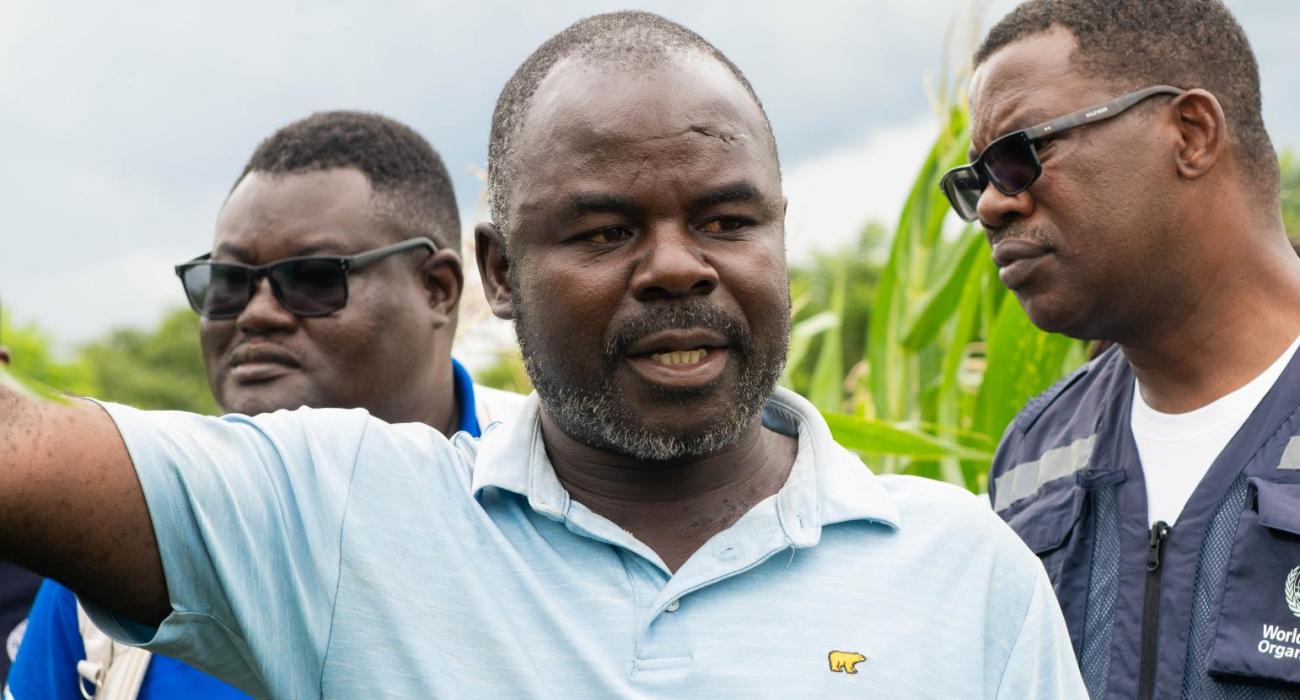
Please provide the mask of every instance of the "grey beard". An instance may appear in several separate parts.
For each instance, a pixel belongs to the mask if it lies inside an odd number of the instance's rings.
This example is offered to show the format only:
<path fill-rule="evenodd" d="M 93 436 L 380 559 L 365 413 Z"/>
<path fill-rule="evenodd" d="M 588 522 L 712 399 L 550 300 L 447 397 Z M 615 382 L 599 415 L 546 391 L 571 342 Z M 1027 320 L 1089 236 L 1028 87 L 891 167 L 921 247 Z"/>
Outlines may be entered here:
<path fill-rule="evenodd" d="M 550 416 L 567 436 L 591 446 L 644 461 L 668 462 L 714 454 L 736 444 L 745 430 L 760 411 L 774 388 L 780 371 L 769 381 L 762 381 L 765 388 L 753 387 L 754 391 L 744 381 L 740 400 L 730 406 L 719 420 L 707 422 L 703 431 L 684 435 L 672 435 L 648 429 L 633 417 L 625 414 L 618 390 L 607 385 L 603 391 L 591 393 L 572 388 L 555 386 L 539 366 L 534 354 L 525 355 L 525 366 Z"/>
<path fill-rule="evenodd" d="M 648 428 L 626 405 L 612 378 L 621 346 L 632 339 L 625 337 L 610 338 L 604 350 L 606 370 L 595 386 L 571 383 L 546 364 L 544 342 L 533 343 L 529 305 L 516 296 L 514 307 L 514 328 L 524 359 L 525 368 L 549 415 L 566 435 L 590 446 L 646 461 L 665 462 L 713 454 L 735 445 L 764 407 L 782 373 L 788 346 L 788 325 L 773 347 L 760 348 L 738 322 L 702 303 L 670 310 L 658 316 L 671 316 L 673 323 L 660 319 L 659 326 L 676 327 L 701 323 L 726 332 L 740 367 L 737 396 L 721 416 L 699 416 L 699 429 L 682 434 L 669 434 Z M 636 334 L 644 330 L 625 329 L 626 333 Z M 676 394 L 688 398 L 691 392 Z M 788 308 L 778 311 L 788 316 Z"/>

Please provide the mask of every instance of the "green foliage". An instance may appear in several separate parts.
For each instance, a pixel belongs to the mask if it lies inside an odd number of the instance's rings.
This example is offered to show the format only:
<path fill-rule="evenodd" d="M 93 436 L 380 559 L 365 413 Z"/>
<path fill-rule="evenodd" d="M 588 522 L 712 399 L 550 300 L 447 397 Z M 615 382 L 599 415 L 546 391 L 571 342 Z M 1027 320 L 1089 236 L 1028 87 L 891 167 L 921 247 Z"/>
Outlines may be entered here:
<path fill-rule="evenodd" d="M 861 455 L 899 457 L 921 460 L 936 460 L 946 458 L 962 458 L 986 461 L 990 460 L 992 455 L 988 450 L 965 446 L 935 437 L 917 429 L 877 420 L 865 420 L 860 417 L 833 412 L 823 413 L 837 441 L 843 446 L 856 451 Z"/>
<path fill-rule="evenodd" d="M 220 411 L 212 398 L 202 361 L 199 339 L 199 319 L 189 308 L 180 308 L 167 313 L 153 330 L 121 329 L 111 331 L 106 337 L 83 346 L 78 358 L 91 368 L 99 388 L 97 398 L 123 403 L 145 409 L 169 409 L 216 415 Z"/>
<path fill-rule="evenodd" d="M 1300 241 L 1300 155 L 1291 150 L 1284 150 L 1279 155 L 1279 162 L 1281 174 L 1281 207 L 1285 229 L 1293 241 Z"/>
<path fill-rule="evenodd" d="M 844 386 L 853 384 L 862 372 L 842 371 L 842 364 L 856 365 L 863 356 L 867 338 L 867 326 L 882 265 L 883 243 L 889 233 L 879 224 L 868 224 L 854 244 L 844 250 L 815 253 L 809 263 L 792 267 L 790 272 L 791 290 L 794 306 L 790 348 L 783 385 L 798 389 L 820 407 L 830 410 L 844 408 Z"/>
<path fill-rule="evenodd" d="M 6 317 L 0 320 L 0 345 L 6 346 L 10 352 L 12 365 L 9 369 L 13 376 L 22 380 L 28 388 L 44 387 L 51 391 L 83 396 L 96 395 L 99 388 L 92 369 L 78 357 L 65 362 L 57 358 L 53 350 L 53 339 L 34 324 L 18 326 L 11 325 Z"/>
<path fill-rule="evenodd" d="M 532 386 L 523 364 L 520 352 L 517 348 L 510 351 L 502 353 L 496 362 L 487 368 L 473 373 L 475 383 L 485 386 L 521 394 L 528 394 L 532 392 Z"/>
<path fill-rule="evenodd" d="M 59 360 L 52 349 L 53 340 L 34 325 L 15 327 L 3 324 L 0 339 L 10 350 L 13 365 L 9 374 L 30 389 L 44 387 L 53 391 L 123 403 L 147 409 L 173 409 L 212 414 L 219 412 L 209 390 L 199 348 L 197 317 L 187 309 L 179 309 L 167 314 L 153 330 L 121 329 L 112 331 L 103 338 L 83 346 L 68 360 Z"/>
<path fill-rule="evenodd" d="M 837 440 L 860 453 L 879 471 L 912 473 L 946 480 L 974 490 L 984 490 L 993 446 L 1024 403 L 1084 360 L 1085 345 L 1062 336 L 1043 333 L 1031 324 L 1015 298 L 1000 285 L 981 231 L 971 226 L 957 228 L 937 184 L 945 171 L 965 161 L 969 145 L 967 112 L 953 108 L 914 182 L 895 229 L 887 261 L 868 275 L 846 273 L 862 250 L 830 257 L 838 262 L 821 270 L 817 276 L 830 281 L 830 294 L 802 296 L 796 314 L 787 384 L 809 397 L 826 414 Z M 826 348 L 846 349 L 845 338 L 857 332 L 865 340 L 855 354 Z M 846 299 L 871 299 L 870 308 L 849 310 Z M 811 353 L 814 337 L 821 351 Z"/>

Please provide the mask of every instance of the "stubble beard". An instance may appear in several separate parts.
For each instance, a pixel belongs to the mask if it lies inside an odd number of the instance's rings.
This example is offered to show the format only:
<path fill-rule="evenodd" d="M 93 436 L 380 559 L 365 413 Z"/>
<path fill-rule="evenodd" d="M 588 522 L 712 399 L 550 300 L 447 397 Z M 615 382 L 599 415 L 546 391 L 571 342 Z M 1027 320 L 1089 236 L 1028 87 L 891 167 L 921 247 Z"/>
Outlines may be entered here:
<path fill-rule="evenodd" d="M 603 350 L 599 377 L 571 377 L 563 361 L 566 350 L 541 335 L 532 323 L 534 307 L 528 299 L 520 299 L 521 288 L 516 284 L 513 305 L 514 329 L 523 354 L 525 368 L 550 417 L 567 436 L 592 447 L 650 462 L 671 462 L 714 454 L 735 445 L 763 409 L 783 371 L 789 338 L 789 308 L 775 310 L 783 319 L 775 339 L 760 346 L 742 322 L 704 299 L 649 306 L 641 316 L 619 322 L 608 331 Z M 737 394 L 720 416 L 701 417 L 695 430 L 673 433 L 651 427 L 629 406 L 615 379 L 619 363 L 626 361 L 625 348 L 639 337 L 666 329 L 703 327 L 722 333 L 728 338 L 729 360 L 738 363 Z M 655 389 L 666 399 L 691 400 L 718 389 L 714 386 L 682 391 Z"/>

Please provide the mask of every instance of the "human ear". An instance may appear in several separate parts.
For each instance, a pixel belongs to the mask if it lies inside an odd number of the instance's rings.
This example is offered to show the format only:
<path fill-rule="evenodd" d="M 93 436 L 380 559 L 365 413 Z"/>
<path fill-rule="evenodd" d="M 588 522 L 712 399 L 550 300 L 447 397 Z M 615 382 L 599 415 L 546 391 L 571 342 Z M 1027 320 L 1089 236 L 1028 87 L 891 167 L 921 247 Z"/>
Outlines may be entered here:
<path fill-rule="evenodd" d="M 422 262 L 419 270 L 421 281 L 424 286 L 429 306 L 434 314 L 434 325 L 439 328 L 447 326 L 455 317 L 464 285 L 463 270 L 459 254 L 452 250 L 443 249 L 437 251 Z"/>
<path fill-rule="evenodd" d="M 475 245 L 477 262 L 486 299 L 494 314 L 500 319 L 512 320 L 512 303 L 513 292 L 510 282 L 509 270 L 511 263 L 507 246 L 503 237 L 495 225 L 489 222 L 482 222 L 475 226 Z"/>
<path fill-rule="evenodd" d="M 1177 126 L 1180 138 L 1176 155 L 1176 164 L 1180 175 L 1185 179 L 1194 180 L 1203 176 L 1215 167 L 1222 158 L 1227 142 L 1227 130 L 1226 119 L 1221 105 L 1214 95 L 1203 89 L 1198 88 L 1187 91 L 1173 100 L 1172 105 L 1178 120 Z"/>

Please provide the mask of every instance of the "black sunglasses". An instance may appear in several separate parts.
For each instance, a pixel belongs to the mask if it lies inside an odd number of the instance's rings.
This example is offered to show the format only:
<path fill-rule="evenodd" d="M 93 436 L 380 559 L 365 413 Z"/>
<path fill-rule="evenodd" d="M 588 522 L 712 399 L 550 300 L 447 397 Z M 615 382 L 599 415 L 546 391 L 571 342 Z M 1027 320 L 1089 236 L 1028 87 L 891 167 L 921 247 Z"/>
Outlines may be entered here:
<path fill-rule="evenodd" d="M 1001 193 L 1012 196 L 1027 190 L 1041 175 L 1042 167 L 1036 148 L 1036 144 L 1065 130 L 1101 121 L 1116 116 L 1147 98 L 1158 95 L 1181 95 L 1185 90 L 1167 85 L 1158 85 L 1134 92 L 1101 105 L 1075 112 L 1032 127 L 1007 134 L 990 143 L 972 163 L 949 170 L 942 178 L 940 186 L 953 208 L 964 221 L 972 222 L 979 218 L 976 209 L 978 201 L 986 187 L 991 184 Z"/>
<path fill-rule="evenodd" d="M 348 273 L 362 268 L 385 257 L 417 248 L 425 248 L 431 253 L 437 250 L 436 244 L 428 237 L 418 237 L 351 256 L 308 256 L 289 258 L 258 266 L 232 262 L 212 262 L 208 253 L 175 267 L 176 274 L 180 277 L 188 302 L 197 313 L 207 319 L 220 320 L 237 318 L 252 299 L 261 278 L 266 278 L 276 299 L 287 310 L 299 317 L 316 317 L 328 315 L 343 308 L 348 301 Z"/>

